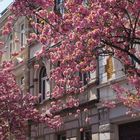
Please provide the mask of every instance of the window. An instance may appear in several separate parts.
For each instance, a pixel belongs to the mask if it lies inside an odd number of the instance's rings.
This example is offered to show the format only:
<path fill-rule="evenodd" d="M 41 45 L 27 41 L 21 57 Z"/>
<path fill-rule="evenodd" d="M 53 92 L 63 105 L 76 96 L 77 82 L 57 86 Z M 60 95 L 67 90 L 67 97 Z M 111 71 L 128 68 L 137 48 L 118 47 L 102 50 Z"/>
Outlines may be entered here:
<path fill-rule="evenodd" d="M 20 80 L 20 84 L 23 85 L 24 83 L 24 77 L 22 76 Z"/>
<path fill-rule="evenodd" d="M 84 82 L 82 84 L 84 85 L 88 84 L 89 81 L 93 81 L 92 82 L 96 80 L 96 71 L 94 72 L 89 72 L 83 73 L 79 72 L 80 81 Z"/>
<path fill-rule="evenodd" d="M 83 73 L 79 72 L 80 81 L 84 82 L 81 84 L 86 85 L 88 82 L 88 78 L 90 77 L 90 73 L 89 72 L 85 73 Z"/>
<path fill-rule="evenodd" d="M 66 140 L 66 135 L 64 134 L 60 134 L 62 135 L 58 135 L 58 140 Z"/>
<path fill-rule="evenodd" d="M 88 0 L 83 0 L 83 2 L 82 2 L 84 6 L 86 6 L 87 7 L 89 3 Z"/>
<path fill-rule="evenodd" d="M 41 94 L 40 98 L 40 102 L 41 102 L 46 99 L 50 98 L 50 83 L 46 73 L 46 68 L 44 67 L 42 67 L 41 71 L 40 69 L 39 82 L 39 91 Z"/>
<path fill-rule="evenodd" d="M 40 27 L 44 27 L 45 23 L 46 25 L 45 17 L 41 17 L 43 18 L 39 17 L 39 15 L 35 15 L 30 18 L 37 24 L 35 25 L 40 25 L 35 27 L 37 28 L 33 27 L 33 31 L 37 34 L 41 33 L 40 32 L 40 28 L 38 27 L 42 26 Z M 37 10 L 38 12 L 42 10 L 40 6 Z"/>
<path fill-rule="evenodd" d="M 91 129 L 85 129 L 81 132 L 80 133 L 80 140 L 92 140 L 92 136 Z"/>
<path fill-rule="evenodd" d="M 55 5 L 54 10 L 56 14 L 61 15 L 64 13 L 64 9 L 63 2 L 65 1 L 61 0 L 55 0 Z"/>
<path fill-rule="evenodd" d="M 23 47 L 25 42 L 25 29 L 24 24 L 21 24 L 20 29 L 20 43 L 21 47 Z"/>
<path fill-rule="evenodd" d="M 12 40 L 13 38 L 12 33 L 9 37 L 9 47 L 10 59 L 12 57 L 13 45 L 13 41 Z"/>

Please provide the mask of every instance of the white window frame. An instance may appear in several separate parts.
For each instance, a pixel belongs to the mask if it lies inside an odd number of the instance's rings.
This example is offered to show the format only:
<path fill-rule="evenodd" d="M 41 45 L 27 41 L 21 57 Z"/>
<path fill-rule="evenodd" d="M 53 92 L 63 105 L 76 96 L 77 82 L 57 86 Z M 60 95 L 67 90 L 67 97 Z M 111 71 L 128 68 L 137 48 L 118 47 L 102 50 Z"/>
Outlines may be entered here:
<path fill-rule="evenodd" d="M 49 78 L 48 79 L 47 72 L 46 72 L 46 76 L 43 77 L 42 74 L 43 74 L 43 70 L 42 73 L 40 73 L 40 81 L 41 83 L 40 83 L 40 92 L 41 92 L 41 96 L 40 96 L 40 102 L 43 102 L 45 100 L 49 99 L 51 97 L 51 93 L 50 93 L 50 81 L 49 81 Z M 44 85 L 44 82 L 45 82 L 45 85 Z M 44 69 L 44 68 L 43 68 Z M 45 70 L 46 70 L 46 69 Z M 45 87 L 44 86 L 45 86 Z M 45 90 L 45 91 L 44 91 Z"/>
<path fill-rule="evenodd" d="M 50 98 L 50 83 L 46 75 L 46 77 L 41 78 L 41 101 L 45 100 Z M 45 87 L 44 87 L 44 82 L 45 82 Z M 44 95 L 44 90 L 45 90 L 45 95 Z M 44 89 L 44 88 L 46 88 Z"/>

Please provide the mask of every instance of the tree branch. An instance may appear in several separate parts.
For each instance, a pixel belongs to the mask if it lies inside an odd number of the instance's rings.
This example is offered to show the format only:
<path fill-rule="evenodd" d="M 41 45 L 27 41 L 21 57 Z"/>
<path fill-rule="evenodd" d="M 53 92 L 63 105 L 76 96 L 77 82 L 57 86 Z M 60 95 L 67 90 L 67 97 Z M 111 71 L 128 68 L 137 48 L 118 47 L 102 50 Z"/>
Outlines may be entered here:
<path fill-rule="evenodd" d="M 116 49 L 128 54 L 133 60 L 139 64 L 140 64 L 140 59 L 135 56 L 135 55 L 131 53 L 127 50 L 117 46 L 110 42 L 104 40 L 100 40 L 105 44 L 111 46 Z"/>

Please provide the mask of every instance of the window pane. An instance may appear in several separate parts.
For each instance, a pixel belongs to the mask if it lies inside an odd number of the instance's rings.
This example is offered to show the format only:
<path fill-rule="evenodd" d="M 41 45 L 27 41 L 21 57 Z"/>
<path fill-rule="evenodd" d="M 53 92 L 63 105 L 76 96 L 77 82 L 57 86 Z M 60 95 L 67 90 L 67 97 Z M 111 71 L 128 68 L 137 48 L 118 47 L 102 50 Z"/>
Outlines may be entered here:
<path fill-rule="evenodd" d="M 21 77 L 21 86 L 24 82 L 24 77 Z"/>
<path fill-rule="evenodd" d="M 10 35 L 10 42 L 12 39 L 12 35 Z"/>
<path fill-rule="evenodd" d="M 10 49 L 10 58 L 12 55 L 12 42 L 10 42 L 10 47 L 9 45 Z"/>
<path fill-rule="evenodd" d="M 21 31 L 24 30 L 24 24 L 22 24 L 21 27 Z"/>
<path fill-rule="evenodd" d="M 24 35 L 25 34 L 21 33 L 21 48 L 23 46 L 24 42 Z"/>
<path fill-rule="evenodd" d="M 23 23 L 20 27 L 21 29 L 20 28 L 21 32 L 20 30 L 21 34 L 20 36 L 21 48 L 24 44 L 24 25 Z"/>
<path fill-rule="evenodd" d="M 44 101 L 45 97 L 46 85 L 45 80 L 43 80 L 43 86 L 42 84 L 43 88 L 42 86 L 42 93 L 43 99 Z"/>
<path fill-rule="evenodd" d="M 39 91 L 41 94 L 40 102 L 48 98 L 50 98 L 50 82 L 47 77 L 46 68 L 44 67 L 42 67 L 41 71 L 40 69 L 39 83 Z"/>

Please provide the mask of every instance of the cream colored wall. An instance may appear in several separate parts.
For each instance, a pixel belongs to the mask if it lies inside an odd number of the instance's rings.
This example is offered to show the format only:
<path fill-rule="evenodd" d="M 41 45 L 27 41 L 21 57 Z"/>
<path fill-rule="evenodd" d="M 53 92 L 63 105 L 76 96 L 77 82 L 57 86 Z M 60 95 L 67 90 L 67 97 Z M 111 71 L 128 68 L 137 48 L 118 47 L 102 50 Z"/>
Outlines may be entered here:
<path fill-rule="evenodd" d="M 24 24 L 25 26 L 25 31 L 24 36 L 25 34 L 25 39 L 24 46 L 27 47 L 27 38 L 29 30 L 28 26 L 28 22 L 26 18 L 25 17 L 21 17 L 18 19 L 17 20 L 14 24 L 12 33 L 8 34 L 10 35 L 3 36 L 5 35 L 2 35 L 2 30 L 4 26 L 7 21 L 8 15 L 9 17 L 11 13 L 8 10 L 0 19 L 0 31 L 1 35 L 0 36 L 0 40 L 4 41 L 5 44 L 3 48 L 1 48 L 4 52 L 5 50 L 5 52 L 2 58 L 2 61 L 10 60 L 11 59 L 10 56 L 9 49 L 10 51 L 9 46 L 9 40 L 10 42 L 9 38 L 11 34 L 12 34 L 13 37 L 12 41 L 13 45 L 13 49 L 14 48 L 12 52 L 15 52 L 20 51 L 21 48 L 20 43 L 20 35 L 21 31 L 20 31 L 21 29 L 20 28 L 21 24 Z M 19 43 L 17 43 L 15 42 L 15 38 L 19 39 Z"/>
<path fill-rule="evenodd" d="M 21 77 L 25 76 L 24 77 L 24 84 L 25 82 L 24 89 L 22 85 L 22 87 L 25 91 L 25 88 L 27 91 L 28 87 L 28 70 L 27 66 L 28 56 L 28 49 L 27 38 L 29 30 L 28 27 L 28 20 L 24 17 L 22 17 L 18 18 L 14 24 L 12 33 L 10 33 L 9 35 L 5 36 L 2 35 L 2 30 L 4 26 L 7 21 L 7 17 L 11 14 L 9 11 L 6 11 L 6 13 L 4 13 L 0 19 L 0 40 L 4 41 L 4 47 L 0 48 L 0 51 L 4 51 L 4 53 L 2 57 L 1 58 L 0 63 L 2 63 L 4 61 L 12 61 L 14 63 L 14 67 L 13 72 L 15 74 L 17 83 L 21 86 Z M 23 24 L 25 25 L 25 41 L 24 43 L 25 49 L 21 51 L 21 50 L 20 42 L 15 42 L 15 37 L 20 40 L 20 25 Z M 11 56 L 10 58 L 10 53 L 9 40 L 10 42 L 9 38 L 10 34 L 14 35 L 12 41 L 14 50 L 13 48 L 12 54 L 14 52 L 18 52 L 20 53 L 16 56 Z M 21 61 L 23 58 L 23 63 L 20 63 L 20 59 Z"/>

